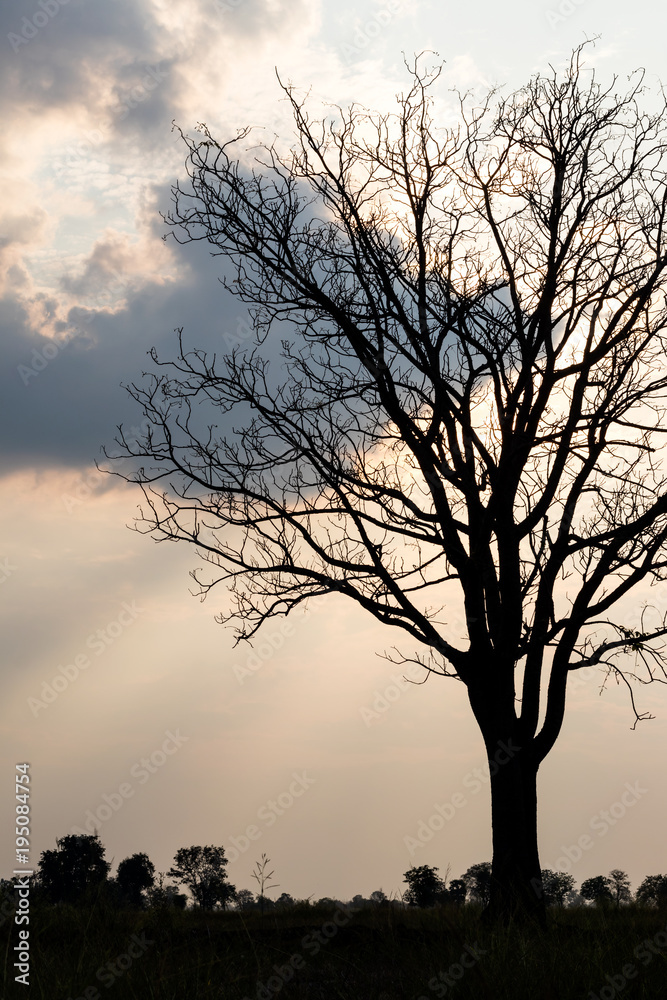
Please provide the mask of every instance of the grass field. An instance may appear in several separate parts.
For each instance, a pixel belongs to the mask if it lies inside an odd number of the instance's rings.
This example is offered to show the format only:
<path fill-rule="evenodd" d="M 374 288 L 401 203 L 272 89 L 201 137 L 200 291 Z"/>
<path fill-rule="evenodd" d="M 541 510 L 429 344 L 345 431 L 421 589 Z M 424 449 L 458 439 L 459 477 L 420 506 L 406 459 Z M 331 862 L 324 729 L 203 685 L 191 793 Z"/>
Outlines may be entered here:
<path fill-rule="evenodd" d="M 614 997 L 667 1000 L 667 913 L 626 906 L 619 911 L 584 908 L 551 910 L 547 935 L 509 928 L 490 930 L 480 925 L 479 910 L 472 906 L 418 910 L 379 906 L 357 910 L 302 905 L 280 912 L 203 912 L 166 909 L 140 912 L 90 908 L 55 907 L 32 909 L 30 921 L 31 987 L 15 984 L 12 951 L 17 941 L 17 928 L 8 919 L 0 930 L 3 958 L 3 998 L 28 997 L 43 1000 L 94 1000 L 122 998 L 141 1000 L 288 1000 L 431 1000 L 436 997 L 505 1000 L 610 1000 Z"/>

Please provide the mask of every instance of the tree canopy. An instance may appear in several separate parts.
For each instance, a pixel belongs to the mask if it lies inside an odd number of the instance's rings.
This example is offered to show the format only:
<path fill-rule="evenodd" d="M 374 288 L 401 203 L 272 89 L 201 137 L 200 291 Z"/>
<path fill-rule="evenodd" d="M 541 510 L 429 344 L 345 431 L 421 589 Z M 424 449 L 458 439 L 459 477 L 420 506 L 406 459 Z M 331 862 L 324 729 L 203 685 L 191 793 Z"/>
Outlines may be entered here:
<path fill-rule="evenodd" d="M 445 881 L 437 873 L 439 868 L 426 865 L 417 867 L 413 866 L 404 874 L 404 881 L 408 883 L 408 888 L 403 896 L 408 905 L 424 908 L 430 907 L 444 900 L 447 894 Z"/>
<path fill-rule="evenodd" d="M 652 905 L 662 907 L 667 907 L 667 875 L 663 874 L 661 875 L 652 875 L 645 878 L 637 889 L 636 897 L 638 902 L 645 905 Z"/>
<path fill-rule="evenodd" d="M 574 889 L 575 883 L 574 877 L 568 873 L 558 872 L 554 872 L 550 870 L 545 870 L 541 871 L 542 885 L 545 903 L 563 907 L 566 896 Z"/>
<path fill-rule="evenodd" d="M 190 890 L 197 904 L 203 909 L 212 909 L 217 903 L 225 907 L 235 896 L 235 887 L 229 883 L 225 869 L 228 862 L 223 848 L 210 845 L 181 848 L 176 852 L 173 865 L 166 874 L 186 885 Z"/>
<path fill-rule="evenodd" d="M 146 853 L 136 853 L 131 856 L 122 860 L 118 865 L 116 879 L 120 892 L 131 906 L 141 908 L 145 903 L 144 891 L 153 888 L 155 880 L 155 868 Z"/>
<path fill-rule="evenodd" d="M 82 900 L 85 895 L 99 888 L 106 881 L 111 865 L 104 859 L 105 849 L 97 834 L 93 835 L 68 835 L 56 840 L 56 850 L 48 850 L 41 853 L 37 876 L 38 885 L 53 903 L 63 902 L 74 903 Z"/>
<path fill-rule="evenodd" d="M 594 902 L 597 906 L 612 902 L 614 897 L 612 891 L 612 882 L 609 877 L 599 875 L 587 879 L 582 882 L 579 892 L 583 899 Z"/>

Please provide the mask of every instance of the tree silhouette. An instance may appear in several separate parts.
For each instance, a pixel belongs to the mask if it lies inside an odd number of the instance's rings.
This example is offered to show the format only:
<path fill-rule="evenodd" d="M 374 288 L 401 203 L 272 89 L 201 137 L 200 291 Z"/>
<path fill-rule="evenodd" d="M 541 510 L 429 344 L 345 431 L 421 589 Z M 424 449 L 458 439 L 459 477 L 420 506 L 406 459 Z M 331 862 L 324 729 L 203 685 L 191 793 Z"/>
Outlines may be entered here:
<path fill-rule="evenodd" d="M 165 873 L 159 872 L 157 878 L 157 884 L 146 890 L 146 897 L 149 908 L 167 909 L 171 907 L 183 910 L 187 907 L 187 896 L 183 893 L 179 893 L 176 886 L 168 884 L 164 885 Z"/>
<path fill-rule="evenodd" d="M 424 865 L 418 867 L 412 866 L 404 875 L 403 881 L 407 882 L 409 887 L 403 896 L 409 905 L 424 908 L 432 907 L 445 898 L 446 894 L 445 882 L 437 875 L 438 867 Z"/>
<path fill-rule="evenodd" d="M 449 901 L 458 905 L 465 903 L 467 895 L 467 887 L 465 881 L 462 879 L 454 879 L 449 884 L 447 888 L 447 897 Z"/>
<path fill-rule="evenodd" d="M 117 473 L 145 491 L 137 530 L 195 545 L 211 572 L 193 575 L 204 596 L 221 582 L 229 585 L 234 605 L 219 620 L 237 622 L 237 641 L 254 639 L 263 623 L 329 592 L 345 596 L 416 643 L 417 649 L 394 659 L 463 683 L 481 732 L 491 774 L 493 869 L 489 915 L 521 910 L 544 920 L 537 835 L 537 772 L 561 732 L 569 676 L 590 665 L 627 686 L 636 721 L 648 716 L 634 705 L 633 679 L 667 681 L 662 655 L 665 620 L 648 609 L 635 624 L 613 609 L 639 584 L 666 579 L 667 495 L 659 447 L 665 395 L 667 142 L 664 94 L 654 114 L 641 112 L 642 74 L 620 96 L 583 67 L 581 46 L 563 73 L 540 74 L 511 96 L 461 97 L 458 123 L 438 129 L 432 117 L 438 73 L 415 63 L 395 116 L 352 106 L 316 122 L 291 86 L 283 87 L 294 114 L 298 137 L 291 152 L 259 145 L 249 154 L 250 128 L 221 143 L 201 124 L 198 138 L 186 137 L 188 183 L 173 188 L 174 207 L 166 218 L 177 241 L 207 240 L 232 270 L 225 286 L 251 308 L 256 341 L 221 358 L 181 345 L 177 361 L 163 361 L 151 351 L 157 372 L 127 389 L 142 407 L 150 429 L 138 439 L 119 430 L 117 458 L 136 460 Z M 283 337 L 280 373 L 261 345 L 279 328 Z"/>
<path fill-rule="evenodd" d="M 645 905 L 649 905 L 661 907 L 667 907 L 667 875 L 652 875 L 645 878 L 637 889 L 636 896 L 637 902 Z"/>
<path fill-rule="evenodd" d="M 580 895 L 586 900 L 595 902 L 596 905 L 603 905 L 613 901 L 612 886 L 611 879 L 606 876 L 596 876 L 583 881 L 579 891 Z"/>
<path fill-rule="evenodd" d="M 629 902 L 632 897 L 629 876 L 623 870 L 615 869 L 609 872 L 610 889 L 617 908 L 619 907 L 622 902 Z"/>
<path fill-rule="evenodd" d="M 542 882 L 542 889 L 545 901 L 547 904 L 563 906 L 566 895 L 574 889 L 575 882 L 574 877 L 569 874 L 560 872 L 555 872 L 548 870 L 542 870 L 541 874 Z"/>
<path fill-rule="evenodd" d="M 251 909 L 255 903 L 255 895 L 251 890 L 245 889 L 241 889 L 236 892 L 235 901 L 239 909 Z"/>
<path fill-rule="evenodd" d="M 54 903 L 64 902 L 74 903 L 82 900 L 86 894 L 98 889 L 106 881 L 111 865 L 104 859 L 105 849 L 97 834 L 92 835 L 69 835 L 56 840 L 57 849 L 42 852 L 37 873 L 38 884 L 50 901 Z"/>
<path fill-rule="evenodd" d="M 296 901 L 292 895 L 284 891 L 277 899 L 275 902 L 276 907 L 286 909 L 293 907 L 296 903 Z"/>
<path fill-rule="evenodd" d="M 145 853 L 136 853 L 119 863 L 116 876 L 116 881 L 122 896 L 132 907 L 142 908 L 145 902 L 144 891 L 153 888 L 155 880 L 155 868 L 153 864 Z"/>
<path fill-rule="evenodd" d="M 489 862 L 483 862 L 471 866 L 461 877 L 467 889 L 467 891 L 472 897 L 485 904 L 489 902 L 491 894 L 492 876 L 492 864 Z"/>
<path fill-rule="evenodd" d="M 180 847 L 175 856 L 173 865 L 166 874 L 185 884 L 190 890 L 195 901 L 202 909 L 208 910 L 219 904 L 225 908 L 228 902 L 234 898 L 236 892 L 235 887 L 228 882 L 225 867 L 228 863 L 223 847 L 209 846 Z"/>

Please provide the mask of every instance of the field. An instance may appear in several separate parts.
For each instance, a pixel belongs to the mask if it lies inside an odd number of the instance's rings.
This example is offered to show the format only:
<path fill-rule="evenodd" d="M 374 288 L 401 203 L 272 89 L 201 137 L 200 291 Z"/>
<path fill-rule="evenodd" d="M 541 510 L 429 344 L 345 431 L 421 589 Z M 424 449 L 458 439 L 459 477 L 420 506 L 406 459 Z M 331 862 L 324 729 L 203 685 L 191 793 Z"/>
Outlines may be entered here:
<path fill-rule="evenodd" d="M 139 912 L 92 908 L 55 907 L 32 909 L 30 921 L 31 980 L 29 989 L 14 982 L 12 950 L 17 941 L 17 928 L 7 919 L 0 931 L 3 957 L 3 998 L 29 997 L 33 1000 L 95 1000 L 119 998 L 137 1000 L 363 1000 L 429 1000 L 440 997 L 477 1000 L 610 1000 L 614 997 L 667 1000 L 667 913 L 627 906 L 618 911 L 589 908 L 551 910 L 547 935 L 512 928 L 484 929 L 474 906 L 417 910 L 380 906 L 352 910 L 348 907 L 324 908 L 302 904 L 281 912 L 203 912 L 167 909 Z"/>

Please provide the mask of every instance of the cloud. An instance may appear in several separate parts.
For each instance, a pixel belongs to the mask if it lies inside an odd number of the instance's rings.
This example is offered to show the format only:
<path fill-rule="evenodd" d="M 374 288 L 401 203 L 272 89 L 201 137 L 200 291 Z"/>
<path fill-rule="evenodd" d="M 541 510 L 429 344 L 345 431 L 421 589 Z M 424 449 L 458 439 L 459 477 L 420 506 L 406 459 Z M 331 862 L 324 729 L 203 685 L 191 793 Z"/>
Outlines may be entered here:
<path fill-rule="evenodd" d="M 56 0 L 23 0 L 0 8 L 0 37 L 7 49 L 0 63 L 0 105 L 9 119 L 30 121 L 30 130 L 15 129 L 14 145 L 5 147 L 4 156 L 17 181 L 15 208 L 0 221 L 0 332 L 6 348 L 0 386 L 10 418 L 0 428 L 0 451 L 5 471 L 30 467 L 88 466 L 113 437 L 117 423 L 139 424 L 141 415 L 119 383 L 136 380 L 147 367 L 146 352 L 154 344 L 162 357 L 176 356 L 175 327 L 184 326 L 189 344 L 220 352 L 229 346 L 222 334 L 235 332 L 247 313 L 220 285 L 221 260 L 212 260 L 205 244 L 166 250 L 158 238 L 164 230 L 156 208 L 166 206 L 167 178 L 182 172 L 183 146 L 169 131 L 172 118 L 182 116 L 186 129 L 226 99 L 212 126 L 216 134 L 228 133 L 237 115 L 250 121 L 265 106 L 269 87 L 274 103 L 267 126 L 290 114 L 273 76 L 274 55 L 306 81 L 337 67 L 337 55 L 303 45 L 318 23 L 321 5 L 277 0 Z M 245 88 L 242 105 L 235 104 L 238 90 Z M 348 73 L 340 100 L 352 84 Z"/>
<path fill-rule="evenodd" d="M 143 415 L 121 386 L 122 382 L 140 381 L 142 372 L 152 367 L 145 355 L 154 344 L 163 358 L 175 358 L 178 347 L 174 329 L 183 325 L 188 343 L 221 353 L 225 346 L 224 333 L 235 330 L 245 311 L 220 285 L 221 261 L 212 259 L 206 246 L 197 244 L 176 248 L 175 259 L 178 281 L 164 282 L 157 261 L 163 245 L 156 240 L 136 246 L 117 234 L 108 234 L 93 250 L 79 274 L 63 282 L 68 290 L 92 296 L 103 292 L 115 272 L 125 279 L 122 304 L 103 309 L 72 307 L 56 325 L 59 332 L 49 337 L 35 329 L 31 317 L 36 303 L 25 304 L 15 293 L 0 299 L 0 334 L 4 347 L 4 364 L 0 373 L 0 390 L 8 417 L 0 426 L 0 459 L 5 473 L 28 467 L 88 466 L 101 455 L 101 445 L 111 445 L 118 423 L 139 426 Z"/>
<path fill-rule="evenodd" d="M 48 228 L 48 215 L 40 206 L 34 205 L 20 212 L 5 211 L 0 217 L 0 292 L 10 287 L 15 289 L 24 288 L 30 284 L 30 278 L 22 259 L 25 249 L 42 243 Z"/>
<path fill-rule="evenodd" d="M 312 17 L 314 5 L 301 0 L 212 0 L 211 4 L 206 4 L 206 10 L 213 10 L 218 18 L 218 23 L 225 32 L 250 40 L 255 44 L 264 37 L 290 33 L 295 26 L 302 25 Z"/>
<path fill-rule="evenodd" d="M 24 0 L 20 4 L 3 5 L 0 12 L 0 33 L 6 48 L 0 73 L 6 108 L 16 112 L 26 108 L 33 114 L 43 113 L 50 108 L 103 102 L 110 72 L 142 58 L 150 60 L 154 56 L 155 44 L 150 24 L 142 13 L 145 4 L 122 0 L 70 0 L 65 4 L 60 0 L 45 0 L 44 4 Z"/>
<path fill-rule="evenodd" d="M 292 36 L 313 19 L 313 5 L 301 0 L 198 0 L 26 0 L 0 7 L 0 37 L 6 50 L 0 63 L 0 107 L 5 115 L 16 119 L 28 113 L 32 117 L 43 117 L 53 110 L 65 111 L 79 123 L 92 122 L 93 127 L 107 126 L 112 138 L 140 138 L 143 145 L 186 107 L 193 97 L 199 104 L 211 78 L 218 84 L 231 69 L 234 56 L 247 46 L 258 47 L 264 40 Z"/>
<path fill-rule="evenodd" d="M 94 300 L 102 298 L 108 299 L 113 295 L 124 297 L 129 291 L 150 281 L 160 285 L 169 280 L 169 257 L 162 244 L 145 237 L 133 241 L 129 234 L 109 230 L 94 245 L 92 252 L 85 260 L 78 274 L 65 274 L 60 281 L 61 288 L 72 295 Z"/>

